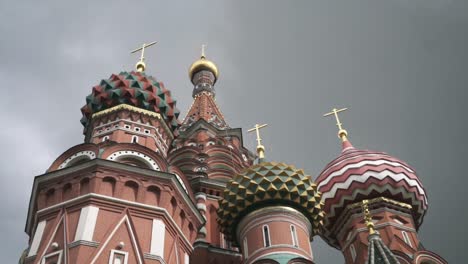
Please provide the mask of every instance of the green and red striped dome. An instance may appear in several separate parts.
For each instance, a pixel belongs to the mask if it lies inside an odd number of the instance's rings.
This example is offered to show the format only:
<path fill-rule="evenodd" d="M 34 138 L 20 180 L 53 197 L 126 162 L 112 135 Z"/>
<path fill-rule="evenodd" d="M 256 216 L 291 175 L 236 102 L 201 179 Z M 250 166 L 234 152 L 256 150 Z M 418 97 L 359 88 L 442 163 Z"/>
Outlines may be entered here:
<path fill-rule="evenodd" d="M 122 104 L 126 104 L 130 105 L 161 114 L 164 119 L 170 128 L 174 129 L 178 127 L 180 123 L 178 119 L 180 112 L 176 107 L 176 100 L 172 98 L 170 91 L 165 88 L 162 82 L 158 82 L 154 77 L 147 75 L 143 72 L 122 72 L 117 75 L 113 73 L 109 79 L 102 80 L 99 85 L 94 86 L 91 94 L 86 97 L 86 105 L 80 109 L 83 115 L 81 122 L 86 128 L 93 114 L 106 109 Z"/>

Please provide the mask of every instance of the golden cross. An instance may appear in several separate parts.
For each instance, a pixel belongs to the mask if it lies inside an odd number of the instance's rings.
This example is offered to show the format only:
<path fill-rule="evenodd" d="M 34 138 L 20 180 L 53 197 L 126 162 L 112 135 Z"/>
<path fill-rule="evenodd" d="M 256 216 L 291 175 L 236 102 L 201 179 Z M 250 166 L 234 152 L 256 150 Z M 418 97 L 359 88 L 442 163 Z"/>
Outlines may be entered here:
<path fill-rule="evenodd" d="M 335 107 L 332 111 L 323 115 L 325 117 L 332 115 L 334 115 L 337 122 L 336 124 L 338 127 L 339 128 L 338 137 L 345 141 L 347 140 L 347 131 L 343 129 L 342 124 L 340 121 L 338 114 L 339 113 L 344 111 L 348 109 L 349 108 L 336 109 Z"/>
<path fill-rule="evenodd" d="M 263 145 L 261 143 L 261 139 L 259 130 L 267 126 L 267 124 L 265 124 L 261 125 L 255 124 L 254 128 L 248 130 L 248 132 L 256 132 L 257 148 L 257 152 L 258 154 L 260 159 L 263 159 L 264 157 L 264 153 L 265 149 Z"/>
<path fill-rule="evenodd" d="M 205 58 L 206 56 L 205 57 L 205 52 L 206 44 L 202 44 L 201 53 L 201 58 Z"/>
<path fill-rule="evenodd" d="M 362 203 L 362 208 L 365 222 L 370 234 L 374 234 L 375 233 L 374 224 L 372 221 L 372 217 L 369 210 L 368 205 L 369 201 L 367 200 L 363 200 Z"/>
<path fill-rule="evenodd" d="M 141 51 L 141 54 L 139 62 L 137 62 L 136 67 L 139 72 L 140 70 L 140 72 L 145 70 L 144 56 L 145 48 L 147 48 L 157 43 L 157 41 L 155 41 L 148 44 L 144 43 L 143 43 L 142 47 L 136 49 L 132 51 L 131 50 L 131 54 L 135 53 L 139 51 Z"/>

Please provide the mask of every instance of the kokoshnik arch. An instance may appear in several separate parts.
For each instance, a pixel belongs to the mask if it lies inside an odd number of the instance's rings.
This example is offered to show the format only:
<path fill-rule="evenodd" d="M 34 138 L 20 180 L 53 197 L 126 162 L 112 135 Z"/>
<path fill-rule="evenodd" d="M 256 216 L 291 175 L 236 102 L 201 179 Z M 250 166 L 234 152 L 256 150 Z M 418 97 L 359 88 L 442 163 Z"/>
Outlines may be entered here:
<path fill-rule="evenodd" d="M 315 263 L 310 241 L 318 234 L 331 246 L 343 252 L 346 263 L 425 264 L 447 263 L 444 259 L 423 247 L 416 235 L 428 207 L 426 191 L 414 169 L 404 162 L 385 153 L 354 148 L 341 124 L 338 114 L 346 109 L 334 109 L 331 113 L 336 119 L 343 148 L 338 157 L 328 164 L 316 180 L 292 165 L 266 160 L 259 129 L 267 125 L 257 125 L 249 131 L 256 132 L 258 145 L 256 155 L 244 147 L 242 130 L 228 125 L 215 100 L 215 85 L 220 77 L 217 65 L 206 58 L 203 46 L 201 57 L 192 64 L 189 70 L 189 78 L 193 85 L 193 102 L 183 120 L 179 119 L 176 101 L 164 84 L 146 73 L 144 51 L 157 42 L 141 45 L 131 53 L 142 52 L 135 71 L 113 74 L 93 87 L 82 109 L 84 143 L 71 147 L 56 159 L 45 173 L 34 178 L 25 231 L 30 237 L 28 247 L 21 256 L 20 263 L 62 264 L 73 263 L 105 263 L 112 264 L 147 263 L 187 264 L 218 263 Z"/>

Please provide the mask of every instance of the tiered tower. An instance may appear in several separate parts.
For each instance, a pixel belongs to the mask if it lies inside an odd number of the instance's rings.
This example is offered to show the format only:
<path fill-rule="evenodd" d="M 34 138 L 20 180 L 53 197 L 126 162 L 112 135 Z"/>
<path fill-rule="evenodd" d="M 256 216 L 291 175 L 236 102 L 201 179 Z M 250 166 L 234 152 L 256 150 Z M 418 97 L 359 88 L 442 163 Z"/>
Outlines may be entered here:
<path fill-rule="evenodd" d="M 144 52 L 152 43 L 135 50 L 143 52 L 135 71 L 115 74 L 93 87 L 92 92 L 86 99 L 86 105 L 82 107 L 85 143 L 73 147 L 58 157 L 45 174 L 35 177 L 26 227 L 31 240 L 23 263 L 188 263 L 198 231 L 206 221 L 196 205 L 196 199 L 189 180 L 183 172 L 168 162 L 167 157 L 179 125 L 176 102 L 163 84 L 145 73 Z"/>
<path fill-rule="evenodd" d="M 424 249 L 417 236 L 417 231 L 421 224 L 428 205 L 426 193 L 414 170 L 406 163 L 385 153 L 366 150 L 361 150 L 354 148 L 348 139 L 346 130 L 344 130 L 338 117 L 338 113 L 347 109 L 334 110 L 326 115 L 335 115 L 339 130 L 338 135 L 342 142 L 342 152 L 338 157 L 327 165 L 317 179 L 318 189 L 322 193 L 323 209 L 326 217 L 324 222 L 322 236 L 330 245 L 342 251 L 344 255 L 346 263 L 401 263 L 445 263 L 447 262 L 434 253 Z M 363 200 L 371 216 L 372 229 L 368 229 L 363 218 Z M 381 241 L 389 250 L 373 250 L 376 241 Z M 396 258 L 398 262 L 388 261 Z M 375 259 L 384 259 L 376 262 Z"/>
<path fill-rule="evenodd" d="M 263 160 L 264 147 L 260 144 L 261 140 L 259 136 L 258 129 L 263 126 L 256 125 L 258 145 L 257 150 L 260 157 L 259 164 L 250 167 L 235 176 L 227 185 L 218 211 L 219 221 L 222 230 L 234 245 L 239 245 L 243 254 L 245 264 L 262 263 L 313 263 L 313 254 L 311 246 L 312 237 L 316 234 L 321 223 L 322 216 L 320 199 L 320 195 L 315 184 L 310 176 L 304 174 L 303 170 L 297 169 L 293 166 L 276 162 L 267 162 Z"/>
<path fill-rule="evenodd" d="M 241 257 L 238 251 L 220 231 L 216 220 L 217 218 L 216 211 L 218 207 L 218 202 L 225 188 L 226 183 L 236 174 L 253 163 L 254 155 L 243 146 L 242 132 L 241 128 L 230 128 L 224 118 L 215 100 L 215 84 L 219 76 L 218 68 L 214 63 L 206 58 L 203 45 L 201 57 L 192 64 L 189 70 L 189 77 L 194 86 L 192 95 L 194 100 L 184 120 L 178 130 L 178 136 L 173 142 L 168 158 L 169 163 L 178 168 L 187 178 L 191 185 L 195 195 L 197 207 L 206 220 L 205 225 L 199 230 L 192 259 L 193 263 L 219 263 L 226 261 L 236 263 L 240 262 Z"/>

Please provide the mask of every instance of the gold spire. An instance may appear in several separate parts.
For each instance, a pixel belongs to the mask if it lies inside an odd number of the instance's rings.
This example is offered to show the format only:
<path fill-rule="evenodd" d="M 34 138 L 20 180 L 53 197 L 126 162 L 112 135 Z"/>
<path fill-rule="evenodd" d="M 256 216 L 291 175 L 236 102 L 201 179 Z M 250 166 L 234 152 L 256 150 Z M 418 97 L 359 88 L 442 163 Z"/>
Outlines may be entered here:
<path fill-rule="evenodd" d="M 205 50 L 206 44 L 202 44 L 201 53 L 201 58 L 206 58 L 205 54 Z"/>
<path fill-rule="evenodd" d="M 338 137 L 341 138 L 342 142 L 348 141 L 347 140 L 347 135 L 348 135 L 347 131 L 343 129 L 342 124 L 340 121 L 338 114 L 339 113 L 348 109 L 349 108 L 336 109 L 335 107 L 332 111 L 323 115 L 325 117 L 332 115 L 334 115 L 336 119 L 337 123 L 335 124 L 337 125 L 339 129 L 338 133 Z"/>
<path fill-rule="evenodd" d="M 265 155 L 265 149 L 263 145 L 261 144 L 261 140 L 262 140 L 260 136 L 259 129 L 263 128 L 267 126 L 267 124 L 260 125 L 256 124 L 255 123 L 255 127 L 251 129 L 248 130 L 248 132 L 251 132 L 256 131 L 257 148 L 256 148 L 258 155 L 259 159 L 264 159 Z"/>
<path fill-rule="evenodd" d="M 142 47 L 136 49 L 132 51 L 131 50 L 131 54 L 135 53 L 141 50 L 141 54 L 140 59 L 136 64 L 136 68 L 138 72 L 142 72 L 144 71 L 146 66 L 144 62 L 144 56 L 145 48 L 149 47 L 157 43 L 157 41 L 155 41 L 148 44 L 144 43 L 143 43 Z"/>
<path fill-rule="evenodd" d="M 370 236 L 371 235 L 376 233 L 374 228 L 374 224 L 372 221 L 372 217 L 369 210 L 368 205 L 369 201 L 367 200 L 363 200 L 362 203 L 362 208 L 364 216 L 365 223 L 369 231 Z"/>

